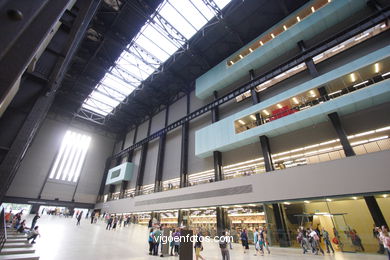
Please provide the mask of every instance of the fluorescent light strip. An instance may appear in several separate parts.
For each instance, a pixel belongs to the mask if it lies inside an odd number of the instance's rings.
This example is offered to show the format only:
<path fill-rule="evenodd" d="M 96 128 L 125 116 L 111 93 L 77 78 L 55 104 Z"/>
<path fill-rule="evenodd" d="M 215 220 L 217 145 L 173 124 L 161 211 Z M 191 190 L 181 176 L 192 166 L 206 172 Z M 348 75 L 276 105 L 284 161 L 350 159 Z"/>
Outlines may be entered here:
<path fill-rule="evenodd" d="M 358 41 L 370 35 L 369 34 L 367 31 L 366 33 L 365 33 L 362 35 L 354 39 L 356 41 Z"/>
<path fill-rule="evenodd" d="M 76 134 L 75 132 L 73 140 L 71 140 L 71 147 L 68 160 L 64 168 L 64 171 L 62 175 L 62 180 L 65 180 L 69 174 L 70 170 L 71 167 L 74 162 L 75 155 L 77 147 L 77 141 L 79 141 L 80 134 Z"/>
<path fill-rule="evenodd" d="M 365 84 L 369 82 L 367 79 L 366 81 L 364 81 L 360 83 L 353 85 L 353 87 L 357 87 Z"/>
<path fill-rule="evenodd" d="M 81 159 L 82 149 L 83 149 L 82 145 L 87 137 L 85 135 L 81 137 L 77 144 L 77 151 L 74 162 L 73 161 L 72 167 L 68 176 L 68 181 L 72 181 L 72 179 L 76 170 L 76 168 L 80 159 Z"/>
<path fill-rule="evenodd" d="M 334 95 L 339 93 L 343 91 L 341 90 L 337 90 L 339 91 L 334 91 L 334 92 L 327 94 L 330 95 Z"/>
<path fill-rule="evenodd" d="M 344 48 L 346 46 L 343 44 L 331 50 L 331 52 L 335 52 L 339 50 Z"/>

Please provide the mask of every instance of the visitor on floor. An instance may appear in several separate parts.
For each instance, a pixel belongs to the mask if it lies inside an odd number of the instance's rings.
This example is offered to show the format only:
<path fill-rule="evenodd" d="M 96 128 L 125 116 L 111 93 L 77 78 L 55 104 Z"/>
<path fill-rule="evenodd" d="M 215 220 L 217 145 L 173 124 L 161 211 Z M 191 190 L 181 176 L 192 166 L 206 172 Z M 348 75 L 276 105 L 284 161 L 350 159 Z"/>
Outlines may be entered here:
<path fill-rule="evenodd" d="M 112 216 L 108 216 L 106 230 L 111 230 L 113 219 L 113 217 Z"/>
<path fill-rule="evenodd" d="M 254 256 L 258 256 L 257 255 L 260 250 L 259 237 L 259 233 L 257 228 L 256 227 L 254 234 L 253 233 L 254 237 L 254 240 L 255 252 Z"/>
<path fill-rule="evenodd" d="M 150 229 L 148 238 L 149 248 L 149 255 L 152 255 L 153 251 L 154 243 L 153 233 L 153 229 Z"/>
<path fill-rule="evenodd" d="M 269 245 L 268 236 L 268 232 L 266 227 L 262 227 L 263 231 L 262 229 L 263 234 L 262 234 L 264 241 L 264 249 L 265 247 L 268 253 L 269 255 L 270 253 Z"/>
<path fill-rule="evenodd" d="M 81 217 L 82 219 L 83 212 L 81 211 L 77 216 L 77 224 L 75 225 L 80 225 Z"/>
<path fill-rule="evenodd" d="M 246 229 L 243 229 L 243 230 L 240 235 L 241 242 L 243 247 L 244 253 L 245 255 L 245 253 L 249 252 L 249 246 L 248 237 Z"/>
<path fill-rule="evenodd" d="M 333 248 L 329 237 L 329 233 L 323 228 L 322 229 L 322 235 L 325 245 L 326 245 L 327 253 L 331 253 L 330 252 L 331 249 L 332 253 L 334 253 L 334 249 Z"/>
<path fill-rule="evenodd" d="M 386 251 L 388 258 L 388 260 L 390 260 L 390 238 L 388 230 L 385 226 L 383 226 L 379 229 L 378 230 L 379 234 L 379 238 L 381 241 L 384 247 L 384 251 Z"/>
<path fill-rule="evenodd" d="M 32 229 L 34 229 L 35 225 L 36 225 L 37 221 L 40 217 L 38 213 L 37 212 L 32 221 L 31 228 Z"/>
<path fill-rule="evenodd" d="M 114 214 L 113 223 L 112 230 L 116 230 L 116 229 L 118 222 L 118 217 L 115 215 Z"/>
<path fill-rule="evenodd" d="M 35 239 L 39 236 L 41 236 L 38 229 L 40 227 L 36 226 L 35 225 L 34 229 L 32 229 L 31 233 L 28 237 L 27 240 L 29 243 L 31 239 L 32 240 L 31 244 L 35 244 Z"/>
<path fill-rule="evenodd" d="M 228 246 L 228 241 L 230 241 L 230 238 L 226 236 L 226 232 L 224 231 L 223 230 L 219 243 L 220 251 L 221 249 L 222 260 L 230 260 L 230 256 Z"/>
<path fill-rule="evenodd" d="M 203 249 L 202 243 L 203 237 L 201 232 L 199 228 L 197 228 L 197 233 L 196 235 L 194 248 L 195 250 L 195 256 L 196 260 L 200 259 L 204 260 L 205 258 L 200 254 Z"/>
<path fill-rule="evenodd" d="M 313 253 L 316 255 L 318 255 L 319 250 L 324 256 L 324 252 L 319 243 L 320 238 L 319 237 L 316 231 L 311 228 L 310 229 L 309 237 Z"/>
<path fill-rule="evenodd" d="M 153 255 L 157 256 L 158 255 L 158 251 L 159 245 L 161 241 L 161 237 L 162 231 L 161 233 L 161 228 L 162 227 L 158 228 L 153 232 Z"/>
<path fill-rule="evenodd" d="M 381 229 L 374 224 L 373 232 L 373 236 L 378 242 L 378 249 L 377 253 L 380 254 L 384 254 L 385 252 L 385 250 L 384 245 L 381 239 L 380 238 L 380 233 L 379 230 Z"/>
<path fill-rule="evenodd" d="M 25 220 L 23 220 L 20 224 L 17 230 L 17 232 L 22 233 L 27 233 L 27 229 L 26 227 Z"/>

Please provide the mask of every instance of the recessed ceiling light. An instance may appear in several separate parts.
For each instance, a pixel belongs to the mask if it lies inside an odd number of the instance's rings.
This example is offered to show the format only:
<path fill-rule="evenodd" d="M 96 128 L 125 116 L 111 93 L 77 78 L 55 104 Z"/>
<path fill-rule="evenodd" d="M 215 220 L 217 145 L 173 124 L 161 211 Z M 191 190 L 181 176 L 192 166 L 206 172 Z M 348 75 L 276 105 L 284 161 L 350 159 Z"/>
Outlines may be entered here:
<path fill-rule="evenodd" d="M 310 202 L 311 201 L 305 200 L 304 203 L 309 204 Z"/>
<path fill-rule="evenodd" d="M 311 97 L 316 97 L 316 94 L 314 90 L 310 90 L 309 93 Z"/>
<path fill-rule="evenodd" d="M 278 104 L 276 105 L 280 110 L 283 106 L 281 104 Z"/>
<path fill-rule="evenodd" d="M 245 125 L 245 122 L 242 120 L 238 120 L 239 123 L 243 125 Z"/>
<path fill-rule="evenodd" d="M 256 120 L 256 119 L 255 115 L 250 115 L 250 118 L 254 120 Z"/>
<path fill-rule="evenodd" d="M 243 57 L 240 53 L 239 57 L 242 59 Z"/>
<path fill-rule="evenodd" d="M 326 201 L 331 202 L 333 200 L 329 199 L 326 199 Z"/>
<path fill-rule="evenodd" d="M 375 63 L 374 65 L 375 73 L 378 73 L 380 71 L 379 64 L 380 63 Z"/>
<path fill-rule="evenodd" d="M 386 198 L 388 197 L 388 194 L 384 194 L 383 197 Z"/>
<path fill-rule="evenodd" d="M 288 202 L 284 202 L 285 205 L 290 205 L 292 203 Z"/>
<path fill-rule="evenodd" d="M 284 30 L 286 31 L 287 29 L 286 25 L 283 25 Z"/>
<path fill-rule="evenodd" d="M 350 76 L 351 81 L 354 82 L 356 81 L 356 77 L 354 73 L 351 73 Z"/>
<path fill-rule="evenodd" d="M 292 100 L 295 104 L 299 104 L 299 102 L 297 98 L 295 97 L 293 97 Z"/>
<path fill-rule="evenodd" d="M 315 10 L 314 5 L 313 7 L 312 5 L 311 10 L 314 14 Z"/>
<path fill-rule="evenodd" d="M 271 34 L 271 37 L 274 38 L 275 38 L 275 36 L 272 32 Z"/>
<path fill-rule="evenodd" d="M 296 17 L 298 22 L 302 21 L 301 20 L 299 16 Z"/>
<path fill-rule="evenodd" d="M 264 111 L 262 112 L 268 116 L 269 114 L 270 113 L 266 110 L 262 110 Z"/>
<path fill-rule="evenodd" d="M 356 197 L 355 197 L 351 197 L 355 200 L 359 199 Z"/>
<path fill-rule="evenodd" d="M 260 46 L 263 46 L 263 42 L 261 41 L 258 42 L 262 45 Z"/>
<path fill-rule="evenodd" d="M 251 49 L 250 47 L 249 50 L 252 54 L 253 50 L 252 47 Z"/>

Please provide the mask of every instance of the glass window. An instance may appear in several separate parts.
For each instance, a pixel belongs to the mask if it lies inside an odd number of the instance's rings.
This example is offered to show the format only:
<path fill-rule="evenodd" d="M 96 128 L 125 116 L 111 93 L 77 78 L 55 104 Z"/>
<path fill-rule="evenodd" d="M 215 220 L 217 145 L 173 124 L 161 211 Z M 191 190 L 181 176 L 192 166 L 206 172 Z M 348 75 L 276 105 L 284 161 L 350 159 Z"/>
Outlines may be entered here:
<path fill-rule="evenodd" d="M 49 179 L 62 180 L 62 181 L 75 182 L 77 181 L 81 171 L 91 139 L 92 137 L 71 131 L 67 131 L 63 139 L 61 144 L 60 149 L 57 155 L 49 176 Z"/>

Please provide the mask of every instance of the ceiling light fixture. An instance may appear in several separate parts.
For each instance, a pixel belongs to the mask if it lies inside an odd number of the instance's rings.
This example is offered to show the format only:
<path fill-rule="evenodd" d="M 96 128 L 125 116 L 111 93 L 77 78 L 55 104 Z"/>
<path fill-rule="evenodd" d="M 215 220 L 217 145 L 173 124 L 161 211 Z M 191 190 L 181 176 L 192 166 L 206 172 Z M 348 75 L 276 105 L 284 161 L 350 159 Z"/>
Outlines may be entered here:
<path fill-rule="evenodd" d="M 255 115 L 250 115 L 250 118 L 254 120 L 256 120 L 256 119 Z"/>
<path fill-rule="evenodd" d="M 375 73 L 379 73 L 380 69 L 379 67 L 379 63 L 375 63 L 374 65 Z"/>
<path fill-rule="evenodd" d="M 299 23 L 301 20 L 299 16 L 296 17 L 296 18 Z"/>
<path fill-rule="evenodd" d="M 309 204 L 310 202 L 311 201 L 305 200 L 304 203 Z"/>
<path fill-rule="evenodd" d="M 269 114 L 270 113 L 266 110 L 262 110 L 264 111 L 262 112 L 268 116 Z"/>
<path fill-rule="evenodd" d="M 299 104 L 299 102 L 297 98 L 295 97 L 293 97 L 292 100 L 295 104 Z"/>
<path fill-rule="evenodd" d="M 286 31 L 287 29 L 286 25 L 283 25 L 284 30 Z"/>
<path fill-rule="evenodd" d="M 356 81 L 356 77 L 354 73 L 351 73 L 350 76 L 351 81 L 354 82 Z"/>
<path fill-rule="evenodd" d="M 240 53 L 239 57 L 242 59 L 243 57 Z"/>
<path fill-rule="evenodd" d="M 262 45 L 260 46 L 263 46 L 263 42 L 261 41 L 258 42 Z"/>
<path fill-rule="evenodd" d="M 272 32 L 271 34 L 271 37 L 274 38 L 275 38 L 275 36 Z"/>
<path fill-rule="evenodd" d="M 283 106 L 281 104 L 277 104 L 277 106 L 280 110 Z"/>
<path fill-rule="evenodd" d="M 251 49 L 250 47 L 249 50 L 252 54 L 253 50 L 252 47 Z"/>
<path fill-rule="evenodd" d="M 245 125 L 245 122 L 242 120 L 238 120 L 238 121 L 241 125 Z"/>
<path fill-rule="evenodd" d="M 313 7 L 312 5 L 311 10 L 314 14 L 315 10 L 314 5 Z"/>

